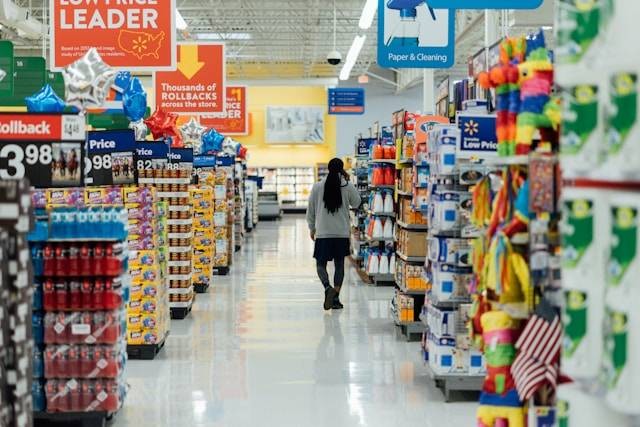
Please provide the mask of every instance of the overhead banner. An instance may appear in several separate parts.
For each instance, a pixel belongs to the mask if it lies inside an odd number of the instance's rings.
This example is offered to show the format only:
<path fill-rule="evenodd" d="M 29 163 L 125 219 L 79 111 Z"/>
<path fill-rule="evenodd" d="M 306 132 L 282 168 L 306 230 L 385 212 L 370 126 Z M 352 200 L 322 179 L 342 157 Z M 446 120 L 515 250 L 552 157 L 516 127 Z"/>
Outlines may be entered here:
<path fill-rule="evenodd" d="M 430 7 L 441 8 L 468 9 L 535 9 L 542 5 L 544 0 L 429 0 Z"/>
<path fill-rule="evenodd" d="M 111 131 L 88 131 L 87 146 L 87 152 L 85 170 L 85 184 L 94 186 L 120 184 L 132 184 L 136 182 L 135 173 L 134 157 L 136 144 L 134 130 L 115 130 Z"/>
<path fill-rule="evenodd" d="M 226 95 L 225 90 L 225 48 L 223 43 L 202 43 L 194 44 L 180 43 L 177 48 L 178 56 L 177 70 L 169 72 L 163 71 L 154 74 L 154 84 L 156 96 L 156 106 L 170 112 L 181 114 L 199 115 L 224 112 Z"/>
<path fill-rule="evenodd" d="M 422 0 L 379 0 L 378 25 L 378 64 L 383 67 L 390 68 L 448 68 L 453 66 L 455 61 L 455 9 L 434 9 L 431 4 L 431 0 L 428 3 Z"/>
<path fill-rule="evenodd" d="M 226 86 L 226 112 L 209 115 L 202 115 L 199 122 L 204 126 L 216 129 L 220 134 L 227 135 L 249 135 L 249 120 L 247 96 L 247 86 Z"/>
<path fill-rule="evenodd" d="M 360 115 L 365 113 L 365 90 L 362 88 L 328 88 L 328 112 L 332 115 Z"/>
<path fill-rule="evenodd" d="M 50 0 L 51 26 L 50 50 L 52 68 L 57 69 L 63 68 L 84 55 L 90 48 L 95 47 L 105 62 L 111 66 L 137 71 L 175 70 L 176 60 L 175 0 L 147 0 L 125 1 L 101 0 Z"/>
<path fill-rule="evenodd" d="M 83 116 L 73 115 L 15 114 L 11 114 L 0 114 L 0 180 L 15 180 L 27 178 L 32 186 L 37 188 L 79 186 L 83 184 L 82 166 L 83 162 L 85 138 L 85 128 Z"/>

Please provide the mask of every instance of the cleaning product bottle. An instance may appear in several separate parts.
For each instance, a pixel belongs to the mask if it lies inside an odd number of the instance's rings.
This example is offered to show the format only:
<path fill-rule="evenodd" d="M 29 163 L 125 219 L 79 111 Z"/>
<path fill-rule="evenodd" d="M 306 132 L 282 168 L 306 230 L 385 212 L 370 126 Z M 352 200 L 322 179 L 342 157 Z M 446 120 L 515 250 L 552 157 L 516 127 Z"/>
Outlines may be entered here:
<path fill-rule="evenodd" d="M 387 46 L 398 48 L 407 47 L 419 47 L 420 25 L 417 19 L 417 7 L 423 4 L 428 8 L 431 16 L 434 21 L 436 20 L 435 13 L 433 9 L 429 6 L 425 0 L 389 0 L 386 6 L 390 9 L 397 10 L 400 15 L 400 21 L 393 30 L 390 36 L 386 41 Z"/>

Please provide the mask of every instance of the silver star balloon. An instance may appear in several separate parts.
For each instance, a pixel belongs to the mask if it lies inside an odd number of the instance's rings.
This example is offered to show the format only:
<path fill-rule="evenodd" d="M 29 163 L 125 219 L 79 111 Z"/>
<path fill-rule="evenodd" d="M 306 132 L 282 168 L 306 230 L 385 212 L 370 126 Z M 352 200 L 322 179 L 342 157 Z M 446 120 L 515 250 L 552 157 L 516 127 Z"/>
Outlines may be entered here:
<path fill-rule="evenodd" d="M 129 127 L 129 129 L 133 129 L 135 134 L 136 141 L 144 141 L 146 138 L 148 132 L 148 128 L 143 119 L 134 122 L 130 122 Z"/>
<path fill-rule="evenodd" d="M 0 82 L 3 81 L 7 74 L 6 73 L 4 70 L 0 69 Z"/>
<path fill-rule="evenodd" d="M 116 73 L 111 67 L 104 62 L 98 52 L 95 48 L 90 48 L 85 55 L 65 68 L 63 72 L 66 90 L 66 104 L 76 107 L 82 111 L 86 111 L 89 108 L 97 108 L 103 105 L 114 81 Z"/>
<path fill-rule="evenodd" d="M 207 128 L 201 125 L 196 119 L 192 117 L 189 121 L 180 128 L 184 143 L 186 147 L 192 147 L 194 150 L 194 154 L 200 154 L 202 146 L 202 137 Z"/>

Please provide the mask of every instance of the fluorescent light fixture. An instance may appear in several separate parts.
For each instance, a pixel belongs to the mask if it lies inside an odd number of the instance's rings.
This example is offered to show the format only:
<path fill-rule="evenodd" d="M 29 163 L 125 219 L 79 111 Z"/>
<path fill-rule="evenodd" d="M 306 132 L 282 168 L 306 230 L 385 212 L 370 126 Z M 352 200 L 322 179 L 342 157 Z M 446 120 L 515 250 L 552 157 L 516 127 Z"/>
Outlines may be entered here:
<path fill-rule="evenodd" d="M 352 44 L 349 50 L 343 67 L 341 71 L 339 76 L 340 80 L 348 80 L 352 70 L 356 63 L 362 48 L 366 40 L 366 35 L 357 35 L 354 39 Z"/>
<path fill-rule="evenodd" d="M 203 40 L 252 40 L 252 35 L 248 33 L 196 33 L 194 35 L 196 39 Z"/>
<path fill-rule="evenodd" d="M 373 22 L 374 17 L 378 7 L 378 0 L 367 0 L 364 7 L 360 18 L 359 25 L 360 29 L 366 30 L 370 28 Z"/>
<path fill-rule="evenodd" d="M 553 26 L 548 26 L 549 25 L 545 26 L 542 26 L 541 28 L 546 31 L 549 31 L 553 29 Z"/>
<path fill-rule="evenodd" d="M 179 30 L 183 31 L 187 29 L 188 27 L 187 23 L 186 22 L 182 16 L 179 10 L 176 7 L 175 14 L 176 28 Z"/>

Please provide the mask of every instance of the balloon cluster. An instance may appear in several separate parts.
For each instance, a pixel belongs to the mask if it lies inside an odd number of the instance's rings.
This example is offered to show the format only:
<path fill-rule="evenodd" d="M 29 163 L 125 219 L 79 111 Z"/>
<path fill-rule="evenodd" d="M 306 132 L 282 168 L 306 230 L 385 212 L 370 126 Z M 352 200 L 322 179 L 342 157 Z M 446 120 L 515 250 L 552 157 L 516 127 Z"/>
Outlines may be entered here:
<path fill-rule="evenodd" d="M 168 112 L 158 107 L 151 116 L 144 120 L 144 122 L 148 127 L 155 139 L 166 138 L 170 138 L 172 148 L 180 148 L 185 147 L 176 124 L 178 118 L 177 114 Z"/>
<path fill-rule="evenodd" d="M 211 128 L 205 132 L 202 137 L 202 147 L 201 154 L 215 154 L 221 151 L 223 146 L 224 136 L 217 131 L 213 128 Z"/>
<path fill-rule="evenodd" d="M 116 76 L 116 72 L 108 65 L 104 62 L 98 52 L 95 48 L 90 48 L 84 56 L 69 65 L 63 70 L 66 92 L 66 101 L 67 105 L 73 106 L 84 112 L 90 108 L 99 108 L 104 104 Z"/>
<path fill-rule="evenodd" d="M 193 148 L 195 154 L 199 154 L 202 152 L 203 138 L 206 128 L 199 123 L 196 119 L 192 117 L 189 121 L 180 128 L 181 133 L 183 141 L 185 146 Z"/>
<path fill-rule="evenodd" d="M 122 96 L 123 108 L 123 112 L 130 122 L 129 128 L 134 130 L 135 134 L 137 140 L 141 141 L 145 139 L 148 131 L 147 125 L 144 123 L 143 119 L 147 109 L 147 95 L 143 86 L 139 79 L 135 77 L 130 79 Z"/>

